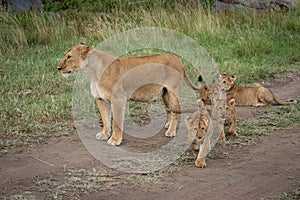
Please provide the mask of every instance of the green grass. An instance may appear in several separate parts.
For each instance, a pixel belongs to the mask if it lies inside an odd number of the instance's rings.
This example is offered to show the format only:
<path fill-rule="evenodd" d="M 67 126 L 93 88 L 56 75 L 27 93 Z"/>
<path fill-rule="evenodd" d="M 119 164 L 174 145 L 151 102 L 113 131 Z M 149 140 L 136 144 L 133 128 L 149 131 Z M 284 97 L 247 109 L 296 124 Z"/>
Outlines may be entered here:
<path fill-rule="evenodd" d="M 300 11 L 282 13 L 220 12 L 209 12 L 196 8 L 187 8 L 180 5 L 173 5 L 165 9 L 155 6 L 150 9 L 143 8 L 137 9 L 118 7 L 106 12 L 100 12 L 74 11 L 70 10 L 52 14 L 30 12 L 17 14 L 0 12 L 0 67 L 0 113 L 1 117 L 0 122 L 1 129 L 0 136 L 0 149 L 23 146 L 28 144 L 46 142 L 48 137 L 64 135 L 73 133 L 73 123 L 71 109 L 73 78 L 64 79 L 56 69 L 58 63 L 64 51 L 73 44 L 83 41 L 91 45 L 96 45 L 106 38 L 123 31 L 139 27 L 163 27 L 178 31 L 193 38 L 201 44 L 215 60 L 218 65 L 220 71 L 238 75 L 240 83 L 252 82 L 268 78 L 287 71 L 300 70 Z M 186 70 L 191 73 L 191 68 Z"/>

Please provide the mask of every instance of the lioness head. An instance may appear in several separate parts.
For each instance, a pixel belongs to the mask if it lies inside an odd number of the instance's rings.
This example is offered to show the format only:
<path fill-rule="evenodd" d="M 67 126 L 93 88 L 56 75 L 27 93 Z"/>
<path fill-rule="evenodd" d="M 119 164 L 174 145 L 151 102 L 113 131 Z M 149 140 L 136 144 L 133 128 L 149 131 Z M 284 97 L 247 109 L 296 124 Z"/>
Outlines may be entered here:
<path fill-rule="evenodd" d="M 221 74 L 219 77 L 220 85 L 221 85 L 221 89 L 224 89 L 226 91 L 230 90 L 234 84 L 236 79 L 236 75 L 229 76 L 225 74 Z"/>
<path fill-rule="evenodd" d="M 81 43 L 72 47 L 67 51 L 65 52 L 63 57 L 60 62 L 57 68 L 59 70 L 63 73 L 63 76 L 67 77 L 71 72 L 80 70 L 82 67 L 82 62 L 86 57 L 91 49 L 90 47 L 86 45 Z"/>
<path fill-rule="evenodd" d="M 220 120 L 225 122 L 227 115 L 229 115 L 234 108 L 235 100 L 235 99 L 231 98 L 233 99 L 228 100 L 224 99 L 217 99 L 213 100 L 212 112 L 214 116 L 215 119 L 220 119 Z"/>

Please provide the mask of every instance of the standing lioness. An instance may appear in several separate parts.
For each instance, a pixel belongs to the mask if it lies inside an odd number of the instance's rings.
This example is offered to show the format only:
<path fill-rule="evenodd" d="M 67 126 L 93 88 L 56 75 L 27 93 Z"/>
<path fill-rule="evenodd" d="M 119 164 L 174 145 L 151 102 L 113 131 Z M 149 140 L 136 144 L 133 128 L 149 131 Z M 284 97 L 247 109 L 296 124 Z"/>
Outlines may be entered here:
<path fill-rule="evenodd" d="M 178 97 L 183 78 L 192 89 L 199 90 L 190 81 L 186 73 L 183 65 L 180 59 L 174 55 L 168 54 L 157 54 L 145 56 L 131 57 L 117 57 L 107 52 L 96 49 L 83 44 L 79 44 L 72 47 L 65 53 L 58 66 L 58 70 L 62 72 L 65 77 L 73 71 L 82 71 L 90 79 L 90 87 L 92 96 L 96 98 L 96 102 L 102 118 L 103 124 L 103 130 L 96 135 L 97 139 L 105 140 L 110 139 L 106 142 L 111 145 L 120 145 L 122 140 L 124 116 L 126 101 L 130 100 L 142 102 L 147 102 L 162 96 L 165 106 L 170 110 L 178 110 L 179 106 Z M 176 113 L 170 111 L 165 127 L 168 128 L 165 134 L 168 137 L 175 137 L 178 120 Z M 111 117 L 113 118 L 111 126 Z M 111 134 L 111 128 L 112 126 L 112 137 Z"/>

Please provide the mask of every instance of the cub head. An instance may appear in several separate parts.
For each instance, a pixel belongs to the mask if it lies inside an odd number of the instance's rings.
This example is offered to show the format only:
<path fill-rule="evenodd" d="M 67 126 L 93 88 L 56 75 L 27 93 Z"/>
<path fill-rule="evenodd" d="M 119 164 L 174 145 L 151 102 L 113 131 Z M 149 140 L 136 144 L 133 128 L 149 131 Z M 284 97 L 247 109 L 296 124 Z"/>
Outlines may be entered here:
<path fill-rule="evenodd" d="M 200 90 L 200 97 L 205 103 L 210 105 L 212 100 L 212 99 L 216 99 L 221 98 L 221 95 L 225 93 L 221 91 L 221 87 L 219 85 L 211 84 L 207 84 L 205 83 L 201 85 Z"/>
<path fill-rule="evenodd" d="M 61 71 L 64 77 L 67 77 L 71 72 L 80 70 L 82 67 L 82 63 L 83 61 L 86 57 L 91 49 L 90 47 L 82 43 L 72 47 L 64 53 L 64 55 L 59 64 L 57 68 L 57 69 Z"/>
<path fill-rule="evenodd" d="M 235 99 L 231 99 L 227 101 L 226 99 L 217 99 L 213 100 L 213 110 L 212 112 L 215 118 L 216 119 L 220 119 L 220 120 L 225 122 L 225 121 L 227 117 L 232 111 L 234 109 Z"/>
<path fill-rule="evenodd" d="M 233 86 L 235 82 L 236 78 L 236 75 L 229 76 L 225 74 L 221 74 L 219 77 L 220 84 L 221 86 L 221 90 L 225 90 L 226 91 L 230 90 Z"/>

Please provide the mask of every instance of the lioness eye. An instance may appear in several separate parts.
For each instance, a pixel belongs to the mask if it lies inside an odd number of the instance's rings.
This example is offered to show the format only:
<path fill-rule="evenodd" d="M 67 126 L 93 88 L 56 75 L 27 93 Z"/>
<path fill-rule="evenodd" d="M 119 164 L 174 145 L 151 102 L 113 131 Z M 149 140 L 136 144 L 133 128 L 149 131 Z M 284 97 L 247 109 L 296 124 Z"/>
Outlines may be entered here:
<path fill-rule="evenodd" d="M 227 81 L 223 81 L 224 85 L 226 82 Z"/>
<path fill-rule="evenodd" d="M 69 54 L 67 57 L 67 60 L 71 58 L 71 56 Z"/>

